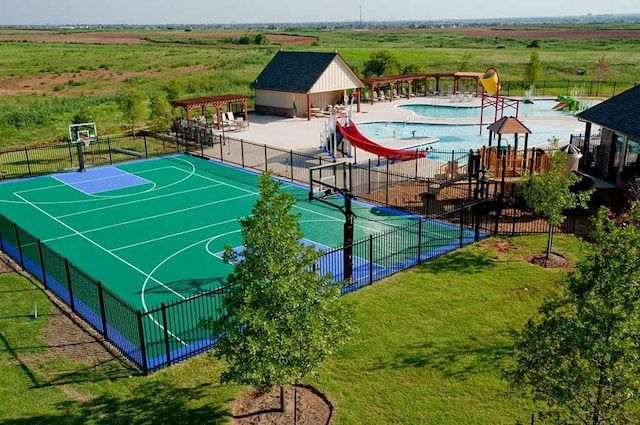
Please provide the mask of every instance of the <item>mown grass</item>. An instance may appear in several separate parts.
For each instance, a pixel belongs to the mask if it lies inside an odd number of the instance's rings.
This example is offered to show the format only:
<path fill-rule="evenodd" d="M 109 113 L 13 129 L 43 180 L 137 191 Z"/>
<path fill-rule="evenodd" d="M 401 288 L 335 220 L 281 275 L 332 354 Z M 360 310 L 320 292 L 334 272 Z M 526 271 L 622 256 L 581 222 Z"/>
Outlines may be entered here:
<path fill-rule="evenodd" d="M 540 252 L 546 247 L 544 235 L 512 238 L 509 252 L 499 252 L 485 244 L 471 246 L 392 277 L 343 298 L 354 308 L 359 331 L 349 343 L 320 368 L 318 376 L 306 381 L 324 392 L 335 405 L 335 424 L 391 423 L 414 424 L 489 424 L 526 422 L 536 407 L 530 399 L 514 393 L 500 377 L 500 367 L 512 350 L 508 330 L 521 326 L 547 296 L 554 295 L 556 279 L 567 271 L 542 269 L 523 260 L 529 252 Z M 33 303 L 38 302 L 40 311 L 46 314 L 50 309 L 44 295 L 25 279 L 12 274 L 2 274 L 0 278 L 0 384 L 0 423 L 12 425 L 32 424 L 199 423 L 224 423 L 228 420 L 231 400 L 247 388 L 217 383 L 223 366 L 209 355 L 202 355 L 147 377 L 138 376 L 123 364 L 98 369 L 82 362 L 47 358 L 48 347 L 41 334 L 50 316 L 32 319 Z M 581 256 L 580 242 L 572 236 L 556 235 L 554 248 L 574 264 Z M 40 356 L 49 360 L 32 361 Z"/>

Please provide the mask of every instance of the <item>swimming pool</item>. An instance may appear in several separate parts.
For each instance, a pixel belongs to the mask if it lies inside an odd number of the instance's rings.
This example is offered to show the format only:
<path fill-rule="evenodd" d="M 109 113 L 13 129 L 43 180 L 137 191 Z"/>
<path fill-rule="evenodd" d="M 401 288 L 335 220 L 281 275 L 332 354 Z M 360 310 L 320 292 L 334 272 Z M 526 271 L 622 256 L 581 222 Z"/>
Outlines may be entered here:
<path fill-rule="evenodd" d="M 415 104 L 399 105 L 398 108 L 405 109 L 421 117 L 441 119 L 470 118 L 476 118 L 479 124 L 481 108 L 479 105 L 472 106 L 448 104 L 446 100 L 439 104 Z M 519 102 L 518 113 L 518 117 L 535 116 L 555 116 L 570 115 L 570 112 L 562 112 L 554 110 L 553 107 L 559 103 L 554 100 L 537 100 L 532 103 Z M 491 107 L 486 107 L 484 111 L 484 121 L 495 116 L 495 108 Z M 505 107 L 505 115 L 515 116 L 515 109 L 510 107 Z"/>
<path fill-rule="evenodd" d="M 448 124 L 432 124 L 409 122 L 400 122 L 374 121 L 357 123 L 358 128 L 364 136 L 379 143 L 384 146 L 394 148 L 411 148 L 418 147 L 422 149 L 430 147 L 436 150 L 463 150 L 476 149 L 488 144 L 489 132 L 485 127 L 482 135 L 479 134 L 480 130 L 479 124 L 458 125 Z M 526 125 L 533 132 L 528 137 L 528 146 L 545 143 L 550 139 L 564 134 L 555 129 L 544 128 L 536 125 Z M 514 135 L 502 135 L 502 145 L 514 144 Z M 519 147 L 523 147 L 523 139 L 519 139 Z"/>

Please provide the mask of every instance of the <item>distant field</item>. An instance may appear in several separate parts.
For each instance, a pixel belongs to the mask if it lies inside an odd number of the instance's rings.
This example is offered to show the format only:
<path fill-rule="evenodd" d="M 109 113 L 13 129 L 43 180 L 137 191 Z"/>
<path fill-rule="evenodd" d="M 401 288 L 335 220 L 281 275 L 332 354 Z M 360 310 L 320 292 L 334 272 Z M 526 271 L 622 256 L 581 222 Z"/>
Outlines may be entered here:
<path fill-rule="evenodd" d="M 416 29 L 301 29 L 287 31 L 201 30 L 105 30 L 101 31 L 75 30 L 0 30 L 0 148 L 55 141 L 64 138 L 72 118 L 80 112 L 91 115 L 98 124 L 100 134 L 111 134 L 123 131 L 125 122 L 115 103 L 115 96 L 127 86 L 136 86 L 146 93 L 161 91 L 173 97 L 191 97 L 232 93 L 248 95 L 251 109 L 253 94 L 249 86 L 278 49 L 322 51 L 338 51 L 356 72 L 361 73 L 372 52 L 383 50 L 393 51 L 402 66 L 425 71 L 448 72 L 460 70 L 483 71 L 492 66 L 498 68 L 505 87 L 512 82 L 516 87 L 522 84 L 525 67 L 533 51 L 538 53 L 544 69 L 543 80 L 553 82 L 559 90 L 593 84 L 599 78 L 595 73 L 595 65 L 602 56 L 609 66 L 609 72 L 602 83 L 609 86 L 603 93 L 610 96 L 615 81 L 622 89 L 640 81 L 640 24 L 627 24 L 621 27 L 590 25 L 491 27 L 471 27 Z M 242 44 L 240 38 L 264 35 L 268 43 L 262 45 Z"/>

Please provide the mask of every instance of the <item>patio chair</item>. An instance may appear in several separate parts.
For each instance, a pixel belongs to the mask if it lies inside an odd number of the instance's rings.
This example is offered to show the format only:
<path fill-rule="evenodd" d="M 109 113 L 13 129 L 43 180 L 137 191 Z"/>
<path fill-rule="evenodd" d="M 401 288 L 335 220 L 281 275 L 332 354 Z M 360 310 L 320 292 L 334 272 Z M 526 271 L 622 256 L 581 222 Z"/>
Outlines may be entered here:
<path fill-rule="evenodd" d="M 222 113 L 223 128 L 224 127 L 234 131 L 238 129 L 238 127 L 232 112 Z"/>

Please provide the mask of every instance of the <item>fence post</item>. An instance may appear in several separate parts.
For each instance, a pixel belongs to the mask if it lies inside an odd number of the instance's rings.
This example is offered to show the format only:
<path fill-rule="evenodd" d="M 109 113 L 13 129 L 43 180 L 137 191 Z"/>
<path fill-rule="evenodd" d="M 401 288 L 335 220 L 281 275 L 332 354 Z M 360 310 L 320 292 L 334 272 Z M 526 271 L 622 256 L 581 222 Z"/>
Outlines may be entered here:
<path fill-rule="evenodd" d="M 109 156 L 109 162 L 111 166 L 113 163 L 112 156 L 112 152 L 110 143 L 110 139 L 111 138 L 107 137 L 107 144 Z"/>
<path fill-rule="evenodd" d="M 223 157 L 223 144 L 226 143 L 225 139 L 221 136 L 220 151 L 220 161 L 223 162 L 224 162 Z"/>
<path fill-rule="evenodd" d="M 42 277 L 42 282 L 46 290 L 47 286 L 47 281 L 46 272 L 41 242 L 39 238 L 36 241 L 38 247 L 38 251 L 41 265 Z"/>
<path fill-rule="evenodd" d="M 497 197 L 497 206 L 495 224 L 494 230 L 493 234 L 495 235 L 498 234 L 500 218 L 502 211 L 503 194 L 499 193 Z"/>
<path fill-rule="evenodd" d="M 241 165 L 243 169 L 245 168 L 245 164 L 244 149 L 244 140 L 242 139 L 240 140 L 241 154 Z"/>
<path fill-rule="evenodd" d="M 171 365 L 170 347 L 169 340 L 169 333 L 167 323 L 166 311 L 166 307 L 165 303 L 161 303 L 162 319 L 162 327 L 164 331 L 165 342 L 165 346 L 167 362 L 167 366 Z"/>
<path fill-rule="evenodd" d="M 16 239 L 16 248 L 18 249 L 19 255 L 20 265 L 23 270 L 24 270 L 24 261 L 23 254 L 20 241 L 19 232 L 17 224 L 14 223 L 14 227 Z"/>
<path fill-rule="evenodd" d="M 268 170 L 268 157 L 267 144 L 264 144 L 264 153 L 265 167 L 265 171 Z"/>
<path fill-rule="evenodd" d="M 369 237 L 369 284 L 370 286 L 373 282 L 373 275 L 374 271 L 373 267 L 374 261 L 373 249 L 374 249 L 373 239 L 373 235 L 370 234 Z"/>
<path fill-rule="evenodd" d="M 25 158 L 27 166 L 28 175 L 31 177 L 32 176 L 31 172 L 30 161 L 29 162 L 28 148 L 26 147 L 24 148 L 25 154 Z"/>
<path fill-rule="evenodd" d="M 147 143 L 146 134 L 144 134 L 143 137 L 144 146 L 145 154 L 145 158 L 148 158 L 148 147 Z"/>
<path fill-rule="evenodd" d="M 386 165 L 386 173 L 385 171 L 386 176 L 385 189 L 385 206 L 388 207 L 389 205 L 389 161 L 387 158 Z"/>
<path fill-rule="evenodd" d="M 144 329 L 142 323 L 142 313 L 137 309 L 136 314 L 137 322 L 140 341 L 140 349 L 142 362 L 141 366 L 143 374 L 146 375 L 148 374 L 148 364 L 146 354 L 146 347 L 144 333 Z"/>
<path fill-rule="evenodd" d="M 65 265 L 65 269 L 67 280 L 67 284 L 70 302 L 70 306 L 73 312 L 74 311 L 75 313 L 75 305 L 72 286 L 69 263 L 67 258 L 65 258 L 64 261 Z"/>
<path fill-rule="evenodd" d="M 294 151 L 290 150 L 290 167 L 291 177 L 291 181 L 294 181 L 294 173 L 293 156 L 293 152 Z"/>
<path fill-rule="evenodd" d="M 107 331 L 107 324 L 105 307 L 104 302 L 104 296 L 103 291 L 104 291 L 102 283 L 99 281 L 97 285 L 98 285 L 98 291 L 100 307 L 100 311 L 102 323 L 103 331 L 103 336 L 106 340 L 108 338 Z"/>
<path fill-rule="evenodd" d="M 459 246 L 462 247 L 463 245 L 464 234 L 464 230 L 465 214 L 464 213 L 467 207 L 462 207 L 460 210 L 460 214 L 459 235 Z"/>
<path fill-rule="evenodd" d="M 71 146 L 71 142 L 69 141 L 68 145 L 68 149 L 70 162 L 70 167 L 73 167 L 73 158 Z"/>
<path fill-rule="evenodd" d="M 418 257 L 417 264 L 421 264 L 422 260 L 421 261 L 422 245 L 421 247 L 422 241 L 422 234 L 423 220 L 421 217 L 418 222 L 418 232 L 417 251 L 417 255 Z"/>
<path fill-rule="evenodd" d="M 370 194 L 371 192 L 371 160 L 369 157 L 368 162 L 368 167 L 367 171 L 368 177 L 368 181 L 367 194 Z"/>

